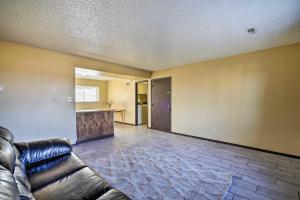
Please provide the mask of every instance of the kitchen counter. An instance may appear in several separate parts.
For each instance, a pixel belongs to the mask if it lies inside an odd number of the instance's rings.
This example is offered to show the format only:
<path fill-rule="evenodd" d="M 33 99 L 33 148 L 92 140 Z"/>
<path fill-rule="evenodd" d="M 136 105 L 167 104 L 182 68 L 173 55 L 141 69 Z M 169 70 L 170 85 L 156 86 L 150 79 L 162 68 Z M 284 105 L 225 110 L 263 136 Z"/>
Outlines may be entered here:
<path fill-rule="evenodd" d="M 113 111 L 113 109 L 88 109 L 86 110 L 76 110 L 76 113 L 93 112 L 97 112 L 108 111 Z"/>
<path fill-rule="evenodd" d="M 99 109 L 95 110 L 80 110 L 76 111 L 76 121 L 77 139 L 77 143 L 85 142 L 87 141 L 104 138 L 114 136 L 114 111 L 111 109 Z"/>

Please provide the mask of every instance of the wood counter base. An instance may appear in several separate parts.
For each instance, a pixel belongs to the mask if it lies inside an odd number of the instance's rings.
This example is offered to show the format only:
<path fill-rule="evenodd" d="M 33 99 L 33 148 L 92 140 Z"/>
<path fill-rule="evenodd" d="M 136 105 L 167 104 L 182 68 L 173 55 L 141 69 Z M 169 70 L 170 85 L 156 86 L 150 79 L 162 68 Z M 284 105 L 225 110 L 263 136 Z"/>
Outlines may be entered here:
<path fill-rule="evenodd" d="M 103 138 L 114 136 L 114 114 L 112 110 L 100 110 L 96 111 L 84 111 L 76 112 L 76 119 L 77 143 L 80 143 Z"/>

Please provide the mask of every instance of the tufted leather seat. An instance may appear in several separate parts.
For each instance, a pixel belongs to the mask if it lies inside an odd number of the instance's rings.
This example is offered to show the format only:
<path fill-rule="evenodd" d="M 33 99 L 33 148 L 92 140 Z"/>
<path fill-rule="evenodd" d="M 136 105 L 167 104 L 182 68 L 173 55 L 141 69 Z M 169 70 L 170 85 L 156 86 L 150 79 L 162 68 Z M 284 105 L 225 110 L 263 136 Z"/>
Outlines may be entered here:
<path fill-rule="evenodd" d="M 128 200 L 129 198 L 121 192 L 113 188 L 100 176 L 90 168 L 72 152 L 72 147 L 67 139 L 55 139 L 31 142 L 27 143 L 13 143 L 13 134 L 7 129 L 0 126 L 0 200 L 15 200 L 19 199 L 24 200 L 38 199 L 45 200 L 57 200 L 61 199 L 66 200 L 70 199 L 75 200 Z"/>

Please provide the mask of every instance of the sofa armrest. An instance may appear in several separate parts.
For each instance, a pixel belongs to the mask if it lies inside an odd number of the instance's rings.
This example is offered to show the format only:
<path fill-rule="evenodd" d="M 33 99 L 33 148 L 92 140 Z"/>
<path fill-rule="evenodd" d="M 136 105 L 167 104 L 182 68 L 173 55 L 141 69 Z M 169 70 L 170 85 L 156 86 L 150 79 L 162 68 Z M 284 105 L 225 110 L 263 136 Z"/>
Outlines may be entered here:
<path fill-rule="evenodd" d="M 23 164 L 27 166 L 36 163 L 49 159 L 62 155 L 70 153 L 72 151 L 72 147 L 68 139 L 64 138 L 60 139 L 53 139 L 36 141 L 25 143 L 26 142 L 20 143 L 15 143 L 15 145 L 19 151 L 20 152 L 20 156 L 19 158 Z"/>

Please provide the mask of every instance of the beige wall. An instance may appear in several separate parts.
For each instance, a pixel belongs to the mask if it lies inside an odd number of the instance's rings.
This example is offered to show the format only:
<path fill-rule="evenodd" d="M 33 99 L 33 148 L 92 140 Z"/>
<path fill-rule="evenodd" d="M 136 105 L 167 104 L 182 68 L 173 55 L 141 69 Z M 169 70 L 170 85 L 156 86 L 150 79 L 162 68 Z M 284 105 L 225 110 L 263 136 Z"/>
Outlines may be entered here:
<path fill-rule="evenodd" d="M 192 64 L 155 72 L 152 74 L 152 78 L 172 76 L 172 131 L 192 135 L 228 142 L 296 155 L 300 156 L 300 43 L 296 44 L 240 55 L 204 62 Z"/>
<path fill-rule="evenodd" d="M 100 109 L 106 109 L 108 108 L 107 101 L 108 85 L 108 81 L 94 80 L 90 79 L 86 79 L 76 78 L 75 81 L 75 85 L 88 86 L 92 86 L 99 87 L 99 93 L 100 101 L 98 102 L 76 102 L 76 110 L 81 110 Z"/>
<path fill-rule="evenodd" d="M 229 142 L 297 155 L 300 155 L 300 58 L 300 43 L 206 62 L 202 62 L 161 71 L 154 72 L 152 78 L 172 76 L 172 131 Z M 66 137 L 75 143 L 75 102 L 68 102 L 68 97 L 74 98 L 74 67 L 80 67 L 146 78 L 150 76 L 149 72 L 82 57 L 74 56 L 4 41 L 0 41 L 0 85 L 4 90 L 0 92 L 0 125 L 8 127 L 15 133 L 16 141 L 22 141 L 58 137 Z M 127 104 L 126 123 L 134 123 L 134 110 Z M 133 83 L 129 87 L 119 86 L 126 91 L 132 91 Z M 123 105 L 118 99 L 113 106 Z M 126 97 L 134 103 L 134 97 Z M 120 97 L 116 92 L 111 96 Z"/>
<path fill-rule="evenodd" d="M 116 80 L 112 80 L 108 81 L 108 100 L 113 102 L 112 108 L 117 109 L 124 109 L 126 110 L 125 115 L 125 122 L 131 124 L 135 124 L 135 81 L 128 80 L 122 79 L 118 79 Z M 119 113 L 115 113 L 115 121 L 122 122 L 121 117 Z"/>
<path fill-rule="evenodd" d="M 149 77 L 150 73 L 146 71 L 130 68 L 124 66 L 87 58 L 69 55 L 52 51 L 46 50 L 0 40 L 0 88 L 3 87 L 5 91 L 0 91 L 0 125 L 4 126 L 12 130 L 15 134 L 16 141 L 25 141 L 48 138 L 59 137 L 67 137 L 74 143 L 76 139 L 75 122 L 75 102 L 68 102 L 68 97 L 74 98 L 75 75 L 74 74 L 75 67 L 80 67 L 87 68 L 139 77 Z"/>

